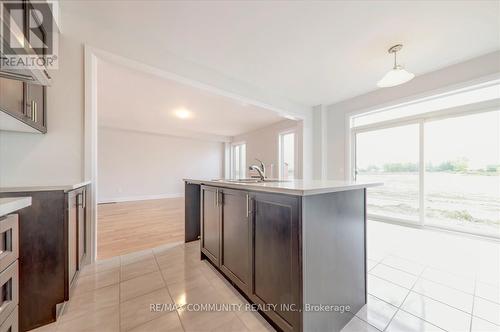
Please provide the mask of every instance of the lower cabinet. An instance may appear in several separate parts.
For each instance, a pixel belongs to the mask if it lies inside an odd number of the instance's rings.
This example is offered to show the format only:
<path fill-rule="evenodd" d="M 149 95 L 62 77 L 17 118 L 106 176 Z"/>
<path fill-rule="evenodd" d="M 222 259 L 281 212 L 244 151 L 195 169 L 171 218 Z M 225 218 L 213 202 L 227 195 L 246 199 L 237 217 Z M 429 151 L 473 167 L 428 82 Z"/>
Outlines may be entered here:
<path fill-rule="evenodd" d="M 201 231 L 201 252 L 254 303 L 269 308 L 265 313 L 282 331 L 301 331 L 301 301 L 300 230 L 300 197 L 203 186 L 201 192 Z"/>
<path fill-rule="evenodd" d="M 255 303 L 264 305 L 268 303 L 273 310 L 266 313 L 283 331 L 295 331 L 300 330 L 301 324 L 300 320 L 301 316 L 299 310 L 301 306 L 300 294 L 301 284 L 301 272 L 299 259 L 300 255 L 299 248 L 299 207 L 300 197 L 272 194 L 258 193 L 253 196 L 253 270 L 254 280 L 251 298 Z"/>
<path fill-rule="evenodd" d="M 86 198 L 87 192 L 85 186 L 71 191 L 67 193 L 67 266 L 67 289 L 66 300 L 69 300 L 69 292 L 78 272 L 83 265 L 86 253 L 86 218 L 87 220 Z"/>
<path fill-rule="evenodd" d="M 68 277 L 66 281 L 68 289 L 70 288 L 75 279 L 77 270 L 77 250 L 78 228 L 78 217 L 77 194 L 75 191 L 68 193 L 67 222 L 67 263 Z M 69 292 L 68 290 L 67 300 L 69 300 Z"/>
<path fill-rule="evenodd" d="M 18 315 L 19 293 L 19 283 L 18 238 L 18 214 L 13 214 L 0 217 L 0 242 L 1 246 L 0 255 L 0 332 L 18 332 Z"/>
<path fill-rule="evenodd" d="M 18 323 L 20 332 L 28 331 L 55 321 L 63 303 L 70 299 L 70 291 L 85 260 L 88 249 L 86 245 L 89 225 L 86 220 L 90 216 L 87 212 L 87 196 L 89 192 L 87 185 L 72 190 L 56 189 L 49 188 L 45 190 L 10 192 L 0 192 L 0 197 L 32 197 L 32 205 L 18 211 L 19 224 L 10 215 L 5 219 L 0 218 L 0 244 L 3 248 L 0 257 L 0 271 L 11 266 L 19 254 L 18 272 L 11 279 L 0 277 L 5 283 L 0 285 L 0 321 L 2 317 L 3 310 L 7 305 L 11 308 L 17 305 L 16 314 L 19 318 Z M 8 300 L 10 295 L 12 299 L 19 298 L 19 304 L 13 300 Z M 4 331 L 2 324 L 0 332 Z M 19 279 L 19 288 L 17 284 L 17 279 Z M 19 238 L 18 242 L 14 240 Z"/>
<path fill-rule="evenodd" d="M 221 211 L 219 197 L 219 189 L 212 187 L 202 186 L 201 191 L 201 211 L 202 216 L 201 229 L 201 251 L 217 266 L 219 266 L 220 248 L 220 221 Z"/>
<path fill-rule="evenodd" d="M 252 280 L 252 226 L 250 210 L 250 195 L 244 191 L 223 189 L 221 203 L 222 207 L 221 224 L 221 247 L 220 268 L 241 290 L 248 294 L 251 294 Z"/>

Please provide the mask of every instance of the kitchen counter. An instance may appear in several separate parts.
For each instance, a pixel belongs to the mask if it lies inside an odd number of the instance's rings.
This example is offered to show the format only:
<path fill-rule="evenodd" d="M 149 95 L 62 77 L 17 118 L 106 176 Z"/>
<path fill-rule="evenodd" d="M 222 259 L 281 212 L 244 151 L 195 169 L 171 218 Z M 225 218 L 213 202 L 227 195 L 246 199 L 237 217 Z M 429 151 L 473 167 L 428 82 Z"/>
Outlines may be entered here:
<path fill-rule="evenodd" d="M 293 332 L 316 331 L 340 332 L 355 313 L 367 303 L 366 278 L 366 218 L 367 188 L 383 184 L 377 183 L 338 181 L 305 181 L 301 180 L 256 182 L 238 182 L 223 180 L 185 179 L 185 242 L 200 239 L 200 257 L 210 262 L 253 303 L 275 306 L 261 313 L 284 331 Z M 316 310 L 309 306 L 323 306 L 326 310 Z"/>
<path fill-rule="evenodd" d="M 0 187 L 0 193 L 13 192 L 11 193 L 20 192 L 44 191 L 61 191 L 68 192 L 85 186 L 91 183 L 91 181 L 85 181 L 83 182 L 63 185 L 47 186 L 31 186 L 9 187 Z"/>
<path fill-rule="evenodd" d="M 209 185 L 237 189 L 277 193 L 300 196 L 306 196 L 351 190 L 362 189 L 382 185 L 382 183 L 372 182 L 336 181 L 328 180 L 280 180 L 276 182 L 257 182 L 253 183 L 237 182 L 225 180 L 210 180 L 188 179 L 182 179 L 187 183 Z"/>
<path fill-rule="evenodd" d="M 6 197 L 4 198 L 0 198 L 0 217 L 11 213 L 29 206 L 31 206 L 32 202 L 32 201 L 31 197 Z"/>

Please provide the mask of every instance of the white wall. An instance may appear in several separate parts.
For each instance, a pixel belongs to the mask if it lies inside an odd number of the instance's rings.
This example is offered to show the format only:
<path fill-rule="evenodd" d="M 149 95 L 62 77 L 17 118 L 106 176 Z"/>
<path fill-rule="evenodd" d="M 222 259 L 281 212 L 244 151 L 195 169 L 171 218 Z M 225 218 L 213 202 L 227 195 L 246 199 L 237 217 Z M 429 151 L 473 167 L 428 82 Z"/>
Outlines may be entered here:
<path fill-rule="evenodd" d="M 247 177 L 248 175 L 248 166 L 256 164 L 255 158 L 262 160 L 266 165 L 267 176 L 277 178 L 279 175 L 279 134 L 290 129 L 295 129 L 296 133 L 297 150 L 297 154 L 296 158 L 297 162 L 297 170 L 298 178 L 302 178 L 303 170 L 302 163 L 303 157 L 302 139 L 303 135 L 302 130 L 302 121 L 284 120 L 272 125 L 247 133 L 236 136 L 232 138 L 232 142 L 238 143 L 241 142 L 246 142 L 246 151 Z M 270 174 L 270 165 L 273 164 L 273 175 Z"/>
<path fill-rule="evenodd" d="M 167 53 L 157 55 L 147 51 L 155 49 L 154 43 L 148 42 L 139 35 L 133 35 L 141 32 L 131 26 L 130 31 L 121 31 L 117 33 L 107 26 L 97 26 L 90 20 L 80 14 L 80 9 L 89 4 L 85 1 L 61 1 L 59 14 L 62 31 L 59 41 L 59 69 L 50 72 L 54 83 L 47 91 L 48 131 L 46 135 L 20 133 L 0 132 L 0 186 L 47 185 L 74 183 L 84 180 L 84 48 L 85 44 L 171 72 L 184 78 L 200 82 L 217 90 L 229 91 L 231 95 L 243 97 L 247 103 L 258 102 L 282 110 L 286 113 L 298 116 L 309 113 L 305 106 L 296 104 L 255 87 L 229 78 L 217 72 Z M 99 14 L 99 6 L 95 6 L 96 14 Z M 163 61 L 157 61 L 159 56 Z"/>
<path fill-rule="evenodd" d="M 67 36 L 61 34 L 59 49 L 59 70 L 53 70 L 50 74 L 53 78 L 53 85 L 48 89 L 47 98 L 47 121 L 48 130 L 47 134 L 33 134 L 6 132 L 0 132 L 0 186 L 47 185 L 56 185 L 79 182 L 84 179 L 82 175 L 83 167 L 83 109 L 84 105 L 83 92 L 83 48 L 82 44 Z"/>
<path fill-rule="evenodd" d="M 500 73 L 500 52 L 495 52 L 436 71 L 416 77 L 415 79 L 405 84 L 391 88 L 381 89 L 334 104 L 327 106 L 327 167 L 328 179 L 347 179 L 346 162 L 346 114 L 354 112 L 397 104 L 424 96 L 430 93 L 450 91 L 467 83 L 481 80 Z"/>
<path fill-rule="evenodd" d="M 98 127 L 98 202 L 104 202 L 149 199 L 182 196 L 184 191 L 183 178 L 218 178 L 222 177 L 223 157 L 223 143 L 144 133 L 105 127 Z"/>

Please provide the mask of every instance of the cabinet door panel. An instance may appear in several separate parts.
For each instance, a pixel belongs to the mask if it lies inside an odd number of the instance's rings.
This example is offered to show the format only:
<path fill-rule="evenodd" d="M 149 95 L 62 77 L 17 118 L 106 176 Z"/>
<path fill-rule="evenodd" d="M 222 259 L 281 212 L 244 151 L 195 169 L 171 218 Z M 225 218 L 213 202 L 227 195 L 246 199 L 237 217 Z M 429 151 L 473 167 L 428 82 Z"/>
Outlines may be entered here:
<path fill-rule="evenodd" d="M 224 189 L 223 193 L 222 214 L 222 246 L 221 267 L 226 274 L 244 291 L 250 293 L 251 281 L 251 222 L 249 216 L 249 198 L 246 192 Z"/>
<path fill-rule="evenodd" d="M 78 268 L 80 271 L 86 252 L 86 199 L 85 194 L 86 196 L 86 190 L 82 189 L 78 197 Z"/>
<path fill-rule="evenodd" d="M 77 238 L 78 240 L 77 227 L 78 212 L 77 199 L 76 192 L 72 192 L 68 193 L 68 243 L 67 241 L 68 249 L 67 247 L 68 255 L 68 285 L 71 286 L 74 280 L 76 274 L 77 268 Z"/>
<path fill-rule="evenodd" d="M 220 209 L 218 199 L 218 190 L 211 187 L 203 187 L 202 190 L 202 251 L 217 265 L 219 264 L 220 242 Z"/>
<path fill-rule="evenodd" d="M 254 285 L 253 294 L 256 301 L 269 304 L 278 304 L 276 310 L 272 312 L 275 316 L 273 320 L 284 330 L 295 330 L 300 329 L 299 319 L 300 315 L 292 310 L 286 310 L 287 306 L 292 308 L 299 309 L 300 302 L 299 297 L 301 284 L 299 254 L 299 198 L 281 195 L 265 194 L 257 193 L 254 199 L 254 241 L 253 245 L 254 255 L 253 261 L 254 273 Z"/>
<path fill-rule="evenodd" d="M 11 79 L 4 78 L 0 77 L 0 109 L 10 113 L 20 115 L 18 116 L 24 115 L 24 89 L 23 82 Z"/>
<path fill-rule="evenodd" d="M 27 84 L 27 106 L 26 104 L 27 115 L 33 122 L 39 126 L 44 127 L 46 126 L 45 115 L 45 97 L 46 93 L 45 91 L 46 87 L 40 85 L 32 84 Z"/>

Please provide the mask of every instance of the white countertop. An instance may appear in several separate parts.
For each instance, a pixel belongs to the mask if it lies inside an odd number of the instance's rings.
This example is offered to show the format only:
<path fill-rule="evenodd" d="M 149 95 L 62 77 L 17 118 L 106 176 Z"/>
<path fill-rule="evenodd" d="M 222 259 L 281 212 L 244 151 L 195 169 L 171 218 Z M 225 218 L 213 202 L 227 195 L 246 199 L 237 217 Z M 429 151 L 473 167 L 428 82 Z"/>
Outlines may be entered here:
<path fill-rule="evenodd" d="M 85 181 L 79 183 L 62 185 L 48 186 L 31 186 L 9 187 L 0 187 L 0 192 L 20 192 L 41 191 L 56 191 L 61 190 L 67 192 L 87 185 L 91 183 L 91 181 Z"/>
<path fill-rule="evenodd" d="M 367 188 L 383 185 L 383 183 L 377 182 L 365 182 L 343 181 L 321 180 L 293 180 L 278 182 L 263 182 L 251 183 L 235 182 L 224 180 L 210 180 L 188 179 L 183 179 L 185 182 L 199 184 L 203 184 L 229 188 L 238 189 L 242 189 L 258 191 L 278 193 L 301 196 L 315 195 L 319 194 L 343 191 Z"/>
<path fill-rule="evenodd" d="M 30 197 L 7 197 L 5 198 L 0 198 L 0 217 L 11 213 L 26 207 L 31 206 L 32 202 L 32 198 Z"/>

